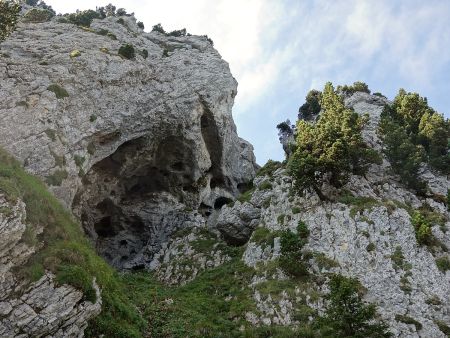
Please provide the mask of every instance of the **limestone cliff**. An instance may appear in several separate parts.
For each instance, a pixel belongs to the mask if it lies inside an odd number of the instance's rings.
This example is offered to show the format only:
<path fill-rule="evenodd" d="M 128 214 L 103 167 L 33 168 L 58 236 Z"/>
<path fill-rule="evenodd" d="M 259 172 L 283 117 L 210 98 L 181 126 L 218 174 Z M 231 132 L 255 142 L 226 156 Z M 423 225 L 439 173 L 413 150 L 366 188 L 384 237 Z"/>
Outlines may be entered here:
<path fill-rule="evenodd" d="M 17 29 L 1 46 L 0 67 L 1 103 L 0 145 L 21 160 L 28 171 L 45 179 L 52 192 L 75 212 L 102 255 L 115 266 L 121 268 L 144 267 L 171 233 L 191 223 L 197 223 L 201 216 L 186 211 L 200 209 L 204 215 L 218 208 L 244 190 L 254 176 L 256 166 L 251 144 L 238 137 L 231 113 L 237 85 L 226 63 L 205 37 L 192 36 L 174 37 L 155 32 L 146 33 L 138 27 L 134 16 L 122 16 L 122 25 L 115 16 L 93 21 L 89 29 L 59 22 L 60 18 L 38 23 L 19 23 Z M 135 58 L 127 59 L 117 53 L 124 44 L 132 44 L 136 52 Z"/>
<path fill-rule="evenodd" d="M 339 190 L 325 184 L 322 188 L 330 200 L 323 201 L 312 191 L 299 198 L 292 190 L 293 181 L 284 165 L 271 163 L 256 175 L 257 167 L 251 145 L 238 137 L 231 113 L 237 85 L 227 65 L 205 36 L 172 36 L 157 32 L 145 33 L 130 14 L 94 20 L 89 28 L 62 22 L 61 17 L 22 20 L 13 34 L 0 45 L 0 146 L 15 156 L 26 171 L 43 179 L 52 193 L 74 214 L 75 222 L 41 184 L 0 151 L 0 336 L 9 337 L 111 337 L 257 337 L 316 336 L 313 331 L 298 333 L 323 314 L 327 305 L 328 283 L 331 273 L 357 278 L 365 291 L 364 300 L 376 305 L 380 319 L 385 321 L 394 337 L 444 337 L 450 333 L 450 268 L 438 262 L 448 262 L 450 214 L 442 198 L 450 188 L 450 180 L 424 166 L 420 174 L 429 187 L 428 197 L 421 197 L 404 187 L 391 171 L 388 159 L 370 166 L 365 176 L 352 175 L 346 185 Z M 392 103 L 384 97 L 358 92 L 345 96 L 346 106 L 370 117 L 363 131 L 364 142 L 379 151 L 383 145 L 376 132 L 383 107 Z M 309 235 L 301 257 L 309 278 L 295 278 L 282 268 L 282 236 L 290 231 L 296 233 L 299 221 L 307 225 Z M 418 245 L 411 217 L 417 209 L 427 213 L 432 226 L 433 246 Z M 130 44 L 136 53 L 131 59 L 119 54 L 120 47 Z M 293 139 L 293 133 L 281 139 L 286 150 Z M 96 252 L 121 273 L 117 273 L 97 256 Z"/>

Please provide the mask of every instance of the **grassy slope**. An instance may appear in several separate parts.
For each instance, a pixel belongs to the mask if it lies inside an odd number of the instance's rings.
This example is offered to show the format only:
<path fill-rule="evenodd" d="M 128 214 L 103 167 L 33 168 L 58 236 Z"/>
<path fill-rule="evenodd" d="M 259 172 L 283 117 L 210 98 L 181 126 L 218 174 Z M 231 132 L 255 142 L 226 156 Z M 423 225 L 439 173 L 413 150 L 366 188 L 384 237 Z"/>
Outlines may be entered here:
<path fill-rule="evenodd" d="M 293 337 L 290 329 L 279 327 L 269 327 L 253 328 L 243 320 L 246 311 L 256 311 L 249 284 L 254 273 L 253 269 L 244 266 L 241 260 L 242 248 L 227 248 L 232 260 L 216 268 L 203 272 L 193 281 L 181 287 L 168 287 L 158 283 L 149 272 L 119 274 L 97 255 L 93 247 L 84 235 L 80 226 L 49 191 L 40 180 L 25 172 L 19 163 L 4 151 L 0 149 L 0 191 L 13 201 L 19 197 L 26 203 L 27 219 L 27 228 L 23 240 L 40 248 L 27 264 L 15 272 L 31 281 L 37 281 L 47 269 L 56 274 L 56 282 L 70 284 L 82 290 L 87 300 L 95 301 L 95 293 L 92 287 L 92 280 L 94 276 L 102 291 L 103 307 L 102 313 L 90 323 L 86 333 L 86 337 L 97 337 L 102 334 L 107 338 L 120 337 L 124 338 L 143 337 Z M 36 236 L 37 226 L 43 226 L 44 232 Z"/>
<path fill-rule="evenodd" d="M 105 261 L 96 254 L 94 249 L 84 235 L 78 223 L 74 221 L 69 212 L 63 208 L 53 195 L 48 192 L 45 185 L 38 179 L 26 173 L 22 168 L 19 163 L 4 151 L 0 149 L 0 189 L 11 201 L 20 198 L 26 203 L 27 218 L 26 222 L 28 227 L 23 239 L 30 244 L 37 244 L 41 247 L 38 253 L 32 257 L 28 263 L 17 271 L 20 275 L 32 281 L 38 280 L 43 274 L 45 269 L 50 270 L 56 274 L 58 282 L 71 284 L 83 290 L 87 300 L 95 301 L 95 293 L 92 287 L 92 278 L 95 277 L 102 291 L 103 305 L 103 312 L 91 323 L 88 335 L 94 336 L 102 332 L 108 337 L 140 337 L 146 328 L 146 322 L 139 313 L 125 291 L 126 287 L 121 278 Z M 45 231 L 37 237 L 35 230 L 38 226 L 42 226 Z"/>

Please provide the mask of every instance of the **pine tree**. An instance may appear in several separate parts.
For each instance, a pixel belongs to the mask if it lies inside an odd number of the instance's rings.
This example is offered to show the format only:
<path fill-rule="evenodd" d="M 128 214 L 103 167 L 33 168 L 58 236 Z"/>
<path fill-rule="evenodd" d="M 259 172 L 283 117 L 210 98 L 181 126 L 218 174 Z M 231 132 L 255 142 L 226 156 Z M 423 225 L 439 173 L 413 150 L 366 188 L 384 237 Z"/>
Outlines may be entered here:
<path fill-rule="evenodd" d="M 295 180 L 294 185 L 298 193 L 302 193 L 306 189 L 314 189 L 321 199 L 325 198 L 319 189 L 328 176 L 330 183 L 337 187 L 344 185 L 352 172 L 359 173 L 365 172 L 369 163 L 375 160 L 374 151 L 368 148 L 363 140 L 361 132 L 366 119 L 360 116 L 352 110 L 345 108 L 342 98 L 336 92 L 332 84 L 327 83 L 322 94 L 320 104 L 323 111 L 315 124 L 300 120 L 297 125 L 296 150 L 291 157 L 289 166 L 291 173 Z"/>
<path fill-rule="evenodd" d="M 330 292 L 327 296 L 329 303 L 324 317 L 319 320 L 323 337 L 344 338 L 344 337 L 363 338 L 374 338 L 391 337 L 392 335 L 388 330 L 387 325 L 382 322 L 376 322 L 376 307 L 372 304 L 367 305 L 363 302 L 360 295 L 361 285 L 355 278 L 348 278 L 341 275 L 333 275 L 330 280 L 329 285 Z"/>

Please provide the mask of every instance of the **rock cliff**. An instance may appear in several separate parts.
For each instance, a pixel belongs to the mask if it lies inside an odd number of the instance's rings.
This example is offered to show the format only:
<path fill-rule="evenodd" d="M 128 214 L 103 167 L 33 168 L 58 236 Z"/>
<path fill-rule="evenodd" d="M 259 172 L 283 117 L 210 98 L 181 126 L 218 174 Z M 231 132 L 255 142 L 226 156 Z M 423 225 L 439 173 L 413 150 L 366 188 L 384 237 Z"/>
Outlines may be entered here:
<path fill-rule="evenodd" d="M 230 73 L 228 65 L 205 37 L 191 36 L 174 37 L 156 32 L 146 33 L 138 27 L 133 16 L 123 16 L 121 23 L 113 16 L 93 21 L 89 29 L 61 22 L 59 17 L 36 23 L 20 23 L 14 33 L 1 45 L 0 70 L 0 94 L 2 122 L 0 126 L 0 144 L 19 159 L 28 171 L 44 179 L 54 194 L 81 219 L 84 227 L 102 255 L 113 265 L 120 268 L 144 267 L 172 232 L 196 221 L 202 216 L 188 211 L 200 209 L 203 216 L 219 208 L 243 191 L 254 176 L 256 165 L 251 145 L 237 136 L 231 112 L 238 85 Z M 118 54 L 119 47 L 132 43 L 136 52 L 135 59 L 127 59 Z"/>
<path fill-rule="evenodd" d="M 293 180 L 283 164 L 270 163 L 257 173 L 252 145 L 238 137 L 231 113 L 237 85 L 227 65 L 205 36 L 172 36 L 158 32 L 144 33 L 131 15 L 113 16 L 93 21 L 89 28 L 62 22 L 61 17 L 43 16 L 35 20 L 22 20 L 15 31 L 0 47 L 0 238 L 0 337 L 78 337 L 87 336 L 124 337 L 220 337 L 315 336 L 312 332 L 298 333 L 325 312 L 331 273 L 357 278 L 364 290 L 364 301 L 377 305 L 377 313 L 388 325 L 394 337 L 447 337 L 450 333 L 450 282 L 449 239 L 450 215 L 442 197 L 450 188 L 450 179 L 423 166 L 420 176 L 428 185 L 429 195 L 422 198 L 404 187 L 391 171 L 388 159 L 372 165 L 364 176 L 353 175 L 340 190 L 325 184 L 322 189 L 330 199 L 323 201 L 312 191 L 301 197 L 292 192 Z M 345 96 L 346 106 L 370 117 L 362 133 L 366 143 L 379 152 L 383 145 L 376 132 L 383 107 L 392 103 L 384 97 L 358 92 Z M 290 231 L 297 235 L 299 223 L 307 225 L 307 236 L 298 265 L 304 264 L 308 278 L 296 278 L 282 267 L 282 236 Z M 429 246 L 418 244 L 411 217 L 418 211 L 427 214 L 434 240 Z M 80 228 L 45 189 L 1 151 L 2 147 L 15 156 L 26 171 L 40 178 L 81 224 Z M 128 44 L 133 46 L 136 56 L 129 58 L 119 55 L 119 48 Z M 281 139 L 284 148 L 290 150 L 293 132 Z M 117 274 L 95 254 L 90 242 L 101 257 L 123 273 Z"/>

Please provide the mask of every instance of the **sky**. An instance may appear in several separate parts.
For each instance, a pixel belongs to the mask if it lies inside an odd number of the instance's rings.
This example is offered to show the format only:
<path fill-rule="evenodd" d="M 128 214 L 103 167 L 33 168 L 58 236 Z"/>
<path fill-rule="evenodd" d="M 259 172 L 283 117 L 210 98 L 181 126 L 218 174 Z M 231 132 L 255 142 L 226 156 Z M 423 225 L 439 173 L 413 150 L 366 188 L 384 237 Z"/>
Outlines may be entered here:
<path fill-rule="evenodd" d="M 253 144 L 258 164 L 263 165 L 268 159 L 283 160 L 284 154 L 278 140 L 276 125 L 287 119 L 294 123 L 297 118 L 298 109 L 310 89 L 322 89 L 327 80 L 336 85 L 364 81 L 373 92 L 381 92 L 392 100 L 400 88 L 426 96 L 431 107 L 450 118 L 450 1 L 396 0 L 216 0 L 114 0 L 113 5 L 127 9 L 128 13 L 134 12 L 137 19 L 145 23 L 145 30 L 149 31 L 154 24 L 161 23 L 166 31 L 184 28 L 191 34 L 207 35 L 213 39 L 215 47 L 230 65 L 231 72 L 239 84 L 233 112 L 239 135 Z M 104 6 L 113 0 L 76 0 L 45 0 L 59 13 L 64 13 Z"/>

